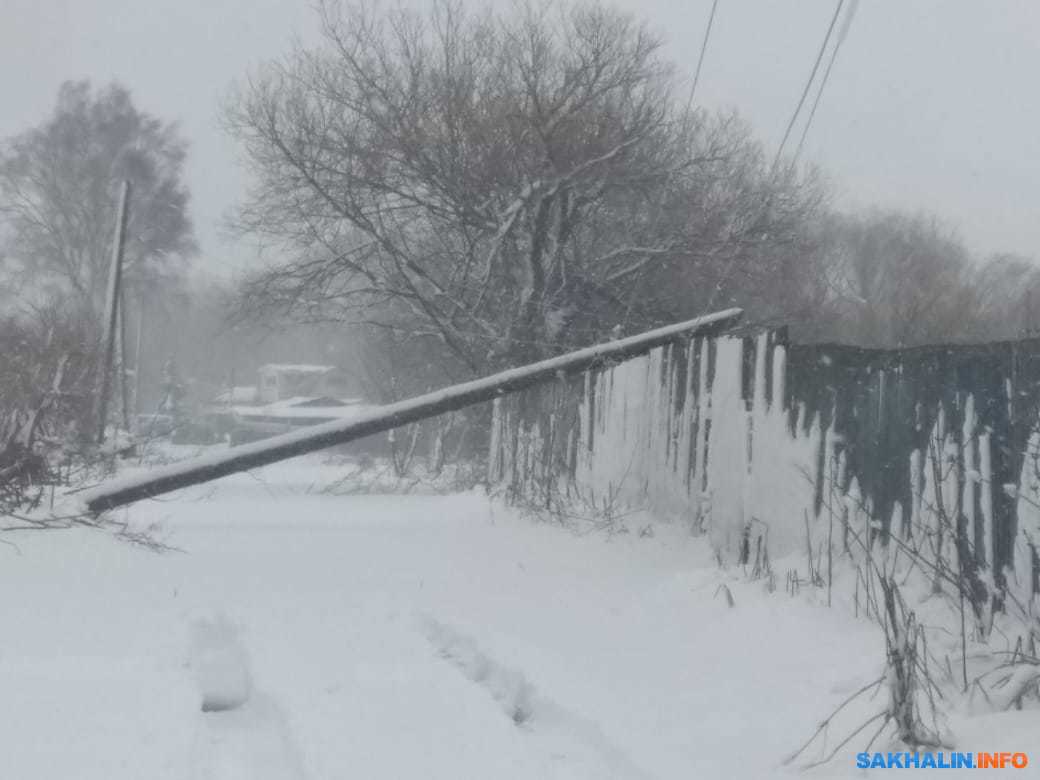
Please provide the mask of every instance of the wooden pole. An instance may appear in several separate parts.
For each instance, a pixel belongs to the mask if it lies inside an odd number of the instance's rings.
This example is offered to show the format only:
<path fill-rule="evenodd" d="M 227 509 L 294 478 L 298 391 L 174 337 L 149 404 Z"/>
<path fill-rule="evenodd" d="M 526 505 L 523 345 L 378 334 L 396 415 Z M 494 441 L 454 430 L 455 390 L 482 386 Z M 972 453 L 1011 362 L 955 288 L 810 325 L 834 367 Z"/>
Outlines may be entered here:
<path fill-rule="evenodd" d="M 123 181 L 117 215 L 117 221 L 109 275 L 104 324 L 103 347 L 103 363 L 101 369 L 101 388 L 98 401 L 98 422 L 97 441 L 100 445 L 104 440 L 107 419 L 113 361 L 117 328 L 117 317 L 121 286 L 122 263 L 126 233 L 128 204 L 130 192 L 130 181 Z"/>
<path fill-rule="evenodd" d="M 121 286 L 117 314 L 118 323 L 117 334 L 117 357 L 121 415 L 124 430 L 129 433 L 131 429 L 130 423 L 129 392 L 126 373 L 127 369 L 126 359 L 127 355 L 126 338 L 126 297 L 125 290 Z"/>
<path fill-rule="evenodd" d="M 139 300 L 138 304 L 139 308 L 137 323 L 136 341 L 134 361 L 134 384 L 133 407 L 135 415 L 140 414 L 142 410 L 140 398 L 141 398 L 141 385 L 142 381 L 141 362 L 141 354 L 144 316 L 144 307 Z"/>
<path fill-rule="evenodd" d="M 96 513 L 175 490 L 351 441 L 541 384 L 575 375 L 604 365 L 648 352 L 652 349 L 685 337 L 718 333 L 735 324 L 742 314 L 741 309 L 730 309 L 627 338 L 605 343 L 374 409 L 353 419 L 328 422 L 217 453 L 160 467 L 144 474 L 114 480 L 84 493 L 82 500 L 87 510 Z"/>

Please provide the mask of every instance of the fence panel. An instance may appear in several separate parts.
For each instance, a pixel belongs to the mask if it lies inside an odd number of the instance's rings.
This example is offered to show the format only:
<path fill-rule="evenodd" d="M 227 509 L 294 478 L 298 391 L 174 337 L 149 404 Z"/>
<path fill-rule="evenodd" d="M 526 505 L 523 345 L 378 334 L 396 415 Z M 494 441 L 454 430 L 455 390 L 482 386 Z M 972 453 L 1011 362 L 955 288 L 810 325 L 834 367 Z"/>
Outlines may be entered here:
<path fill-rule="evenodd" d="M 761 544 L 775 558 L 827 540 L 849 553 L 907 542 L 935 557 L 973 567 L 984 582 L 1036 606 L 1040 584 L 1037 546 L 1040 541 L 1040 340 L 883 351 L 836 345 L 791 344 L 783 329 L 675 340 L 648 353 L 567 380 L 498 399 L 495 404 L 489 478 L 514 498 L 557 512 L 575 504 L 612 512 L 642 509 L 706 532 L 722 555 L 739 560 Z"/>

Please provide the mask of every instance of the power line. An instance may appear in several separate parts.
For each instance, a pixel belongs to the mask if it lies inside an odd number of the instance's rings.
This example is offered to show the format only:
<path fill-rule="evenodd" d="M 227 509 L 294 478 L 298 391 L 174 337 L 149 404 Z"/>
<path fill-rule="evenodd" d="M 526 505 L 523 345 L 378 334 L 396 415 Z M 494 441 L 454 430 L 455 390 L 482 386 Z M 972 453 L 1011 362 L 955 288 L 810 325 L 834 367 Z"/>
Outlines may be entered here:
<path fill-rule="evenodd" d="M 783 151 L 813 83 L 843 6 L 845 0 L 838 0 L 835 10 L 809 76 L 793 114 L 790 119 L 781 142 L 777 150 L 773 165 L 774 170 L 779 163 Z"/>
<path fill-rule="evenodd" d="M 694 75 L 683 116 L 684 121 L 690 121 L 694 97 L 699 81 L 718 5 L 719 0 L 713 0 L 703 38 Z M 666 175 L 665 185 L 661 189 L 654 211 L 653 232 L 658 228 L 663 212 L 663 207 L 668 189 L 667 184 L 675 174 L 674 169 Z M 632 312 L 631 301 L 626 305 L 623 317 L 626 324 Z M 636 285 L 642 284 L 643 276 L 638 276 Z"/>
<path fill-rule="evenodd" d="M 794 155 L 795 161 L 799 157 L 805 142 L 808 133 L 839 51 L 848 33 L 858 5 L 858 0 L 853 0 L 848 9 L 842 30 L 833 49 L 816 94 L 811 110 L 804 127 Z"/>
<path fill-rule="evenodd" d="M 687 102 L 686 112 L 689 113 L 692 106 L 696 89 L 698 85 L 704 60 L 718 4 L 718 0 L 713 0 L 707 24 L 701 46 L 693 80 Z"/>
<path fill-rule="evenodd" d="M 777 150 L 770 172 L 771 176 L 776 173 L 783 151 L 813 83 L 844 4 L 844 0 L 838 0 L 824 39 L 818 52 L 814 64 L 794 112 L 788 124 L 780 145 Z M 719 293 L 723 290 L 736 266 L 736 260 L 731 258 L 730 262 L 724 267 L 709 296 L 707 310 L 711 309 Z M 765 217 L 771 207 L 776 191 L 776 186 L 770 186 L 756 218 Z M 847 26 L 843 33 L 847 31 Z"/>

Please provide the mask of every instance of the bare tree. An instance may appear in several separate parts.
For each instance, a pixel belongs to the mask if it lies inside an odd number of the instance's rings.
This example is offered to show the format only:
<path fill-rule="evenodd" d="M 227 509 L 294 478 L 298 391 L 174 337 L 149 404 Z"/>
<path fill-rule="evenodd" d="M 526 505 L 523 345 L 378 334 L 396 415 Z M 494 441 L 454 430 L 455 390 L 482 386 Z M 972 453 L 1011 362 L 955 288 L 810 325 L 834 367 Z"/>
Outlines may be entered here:
<path fill-rule="evenodd" d="M 996 254 L 980 264 L 970 280 L 977 301 L 978 313 L 977 333 L 984 338 L 1007 339 L 1040 336 L 1040 269 L 1035 262 L 1029 258 L 1005 254 Z"/>
<path fill-rule="evenodd" d="M 894 211 L 855 216 L 832 215 L 826 224 L 823 245 L 826 274 L 838 313 L 837 334 L 846 341 L 871 346 L 904 346 L 971 338 L 978 334 L 977 298 L 972 283 L 975 270 L 971 256 L 955 234 L 931 216 Z"/>
<path fill-rule="evenodd" d="M 243 308 L 303 320 L 327 319 L 373 324 L 444 347 L 466 373 L 489 365 L 533 359 L 559 348 L 600 338 L 614 327 L 672 318 L 667 297 L 657 294 L 663 279 L 701 285 L 688 268 L 711 261 L 717 268 L 733 257 L 762 257 L 743 250 L 767 233 L 803 183 L 795 177 L 784 182 L 782 198 L 760 197 L 776 179 L 761 163 L 761 153 L 735 118 L 688 111 L 673 96 L 676 80 L 660 53 L 661 41 L 630 16 L 596 5 L 516 4 L 509 13 L 469 13 L 451 2 L 437 2 L 426 15 L 404 10 L 382 12 L 327 0 L 319 5 L 323 44 L 270 64 L 243 86 L 228 108 L 228 126 L 243 144 L 255 180 L 250 197 L 238 214 L 237 227 L 272 242 L 291 258 L 253 277 L 244 289 Z"/>
<path fill-rule="evenodd" d="M 126 254 L 127 280 L 152 281 L 175 268 L 172 259 L 193 254 L 195 247 L 187 210 L 188 194 L 180 178 L 187 148 L 174 127 L 136 109 L 127 90 L 115 84 L 95 92 L 87 81 L 63 83 L 53 114 L 39 126 L 9 140 L 0 153 L 0 235 L 7 258 L 6 276 L 19 276 L 31 290 L 72 294 L 85 312 L 100 307 L 116 206 L 116 187 L 123 178 L 133 181 L 134 195 Z"/>

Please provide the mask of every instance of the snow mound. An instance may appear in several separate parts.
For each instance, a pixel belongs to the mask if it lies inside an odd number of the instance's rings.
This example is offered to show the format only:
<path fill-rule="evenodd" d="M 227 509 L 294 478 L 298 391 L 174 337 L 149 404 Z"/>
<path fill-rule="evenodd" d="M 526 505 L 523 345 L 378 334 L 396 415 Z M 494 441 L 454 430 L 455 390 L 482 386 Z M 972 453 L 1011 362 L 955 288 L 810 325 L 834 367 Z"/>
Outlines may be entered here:
<path fill-rule="evenodd" d="M 192 621 L 190 628 L 190 663 L 202 700 L 201 708 L 204 713 L 231 710 L 240 707 L 249 700 L 252 688 L 247 655 L 236 628 L 225 615 L 201 616 Z"/>

